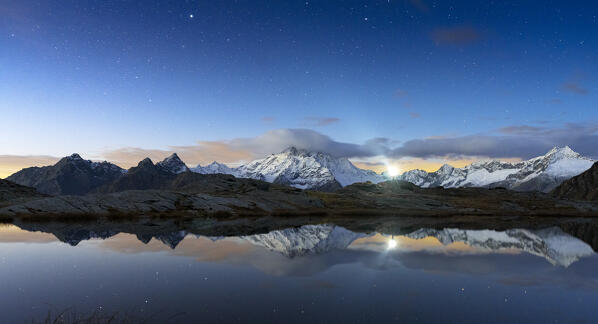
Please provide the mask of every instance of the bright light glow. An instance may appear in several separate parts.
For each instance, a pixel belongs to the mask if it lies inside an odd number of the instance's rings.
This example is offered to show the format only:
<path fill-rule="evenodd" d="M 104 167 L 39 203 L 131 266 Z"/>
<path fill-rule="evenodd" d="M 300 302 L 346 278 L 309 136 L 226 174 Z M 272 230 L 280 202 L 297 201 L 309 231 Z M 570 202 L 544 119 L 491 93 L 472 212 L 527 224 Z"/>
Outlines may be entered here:
<path fill-rule="evenodd" d="M 396 248 L 397 244 L 396 240 L 392 239 L 391 238 L 388 242 L 388 249 L 392 249 Z"/>
<path fill-rule="evenodd" d="M 390 165 L 387 165 L 387 174 L 391 177 L 395 177 L 399 175 L 400 171 L 398 167 Z"/>

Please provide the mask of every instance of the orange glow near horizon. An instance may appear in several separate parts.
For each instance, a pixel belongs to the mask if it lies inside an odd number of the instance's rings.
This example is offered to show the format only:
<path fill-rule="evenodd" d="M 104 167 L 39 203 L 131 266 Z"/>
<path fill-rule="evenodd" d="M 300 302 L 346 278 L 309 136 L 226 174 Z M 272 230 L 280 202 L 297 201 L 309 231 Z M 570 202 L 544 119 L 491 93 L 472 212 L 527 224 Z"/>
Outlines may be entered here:
<path fill-rule="evenodd" d="M 401 159 L 395 160 L 389 164 L 397 167 L 400 171 L 400 173 L 416 169 L 420 169 L 429 172 L 437 171 L 443 164 L 448 164 L 456 168 L 462 168 L 474 162 L 484 160 L 488 160 L 488 158 L 483 158 L 461 159 L 456 160 L 442 159 L 431 159 L 414 158 L 410 159 Z M 378 173 L 381 173 L 387 170 L 387 165 L 382 163 L 378 164 L 374 164 L 358 161 L 352 161 L 353 164 L 359 168 L 371 170 Z M 518 158 L 501 158 L 497 160 L 508 162 L 517 162 L 522 160 Z"/>
<path fill-rule="evenodd" d="M 463 167 L 481 159 L 466 159 L 452 160 L 430 159 L 412 158 L 414 159 L 402 159 L 394 160 L 389 163 L 368 163 L 360 161 L 351 161 L 354 165 L 360 168 L 374 171 L 380 173 L 387 171 L 388 167 L 387 165 L 391 165 L 402 173 L 414 169 L 420 169 L 429 172 L 433 172 L 437 170 L 445 163 L 458 168 Z M 40 167 L 55 164 L 60 158 L 48 156 L 16 156 L 0 155 L 0 178 L 5 178 L 24 168 L 36 166 Z M 128 168 L 137 165 L 138 161 L 128 160 L 124 162 L 108 159 L 108 161 L 114 163 L 123 168 Z M 154 154 L 153 157 L 157 162 L 171 153 L 166 153 L 162 152 L 159 154 Z M 516 162 L 521 160 L 516 158 L 499 159 L 508 162 Z M 186 162 L 190 168 L 198 164 Z M 238 163 L 225 163 L 232 167 L 238 165 Z M 180 156 L 185 161 L 186 156 Z M 141 160 L 141 154 L 138 159 Z M 202 165 L 206 164 L 205 161 Z"/>

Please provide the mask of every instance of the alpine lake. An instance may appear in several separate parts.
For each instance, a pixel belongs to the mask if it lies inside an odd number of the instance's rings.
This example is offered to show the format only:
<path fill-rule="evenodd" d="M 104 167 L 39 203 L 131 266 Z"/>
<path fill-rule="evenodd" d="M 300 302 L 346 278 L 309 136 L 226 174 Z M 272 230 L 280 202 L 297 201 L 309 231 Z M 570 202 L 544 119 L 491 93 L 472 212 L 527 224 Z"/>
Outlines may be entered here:
<path fill-rule="evenodd" d="M 231 323 L 371 323 L 390 322 L 455 323 L 596 323 L 598 316 L 598 224 L 591 220 L 557 220 L 532 222 L 503 219 L 486 228 L 480 222 L 423 220 L 378 221 L 303 219 L 278 221 L 270 219 L 235 221 L 196 220 L 188 223 L 149 219 L 127 222 L 17 222 L 0 225 L 0 299 L 2 323 Z"/>

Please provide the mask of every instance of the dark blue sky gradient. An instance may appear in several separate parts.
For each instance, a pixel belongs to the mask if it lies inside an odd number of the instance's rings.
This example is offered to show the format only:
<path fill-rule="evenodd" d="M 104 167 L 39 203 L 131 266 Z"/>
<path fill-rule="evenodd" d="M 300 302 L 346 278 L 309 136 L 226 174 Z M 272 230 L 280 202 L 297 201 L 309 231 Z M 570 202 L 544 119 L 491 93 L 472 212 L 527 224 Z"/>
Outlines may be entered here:
<path fill-rule="evenodd" d="M 497 129 L 514 125 L 529 125 L 537 127 L 560 127 L 565 123 L 585 123 L 597 121 L 596 99 L 598 63 L 598 2 L 588 1 L 364 1 L 72 1 L 4 1 L 0 2 L 0 108 L 3 117 L 2 154 L 39 154 L 62 155 L 77 151 L 91 154 L 122 147 L 165 148 L 171 145 L 189 145 L 198 140 L 217 140 L 255 136 L 276 128 L 311 128 L 338 141 L 360 143 L 378 136 L 402 141 L 433 136 L 495 135 Z M 338 122 L 318 122 L 318 118 L 339 118 Z"/>

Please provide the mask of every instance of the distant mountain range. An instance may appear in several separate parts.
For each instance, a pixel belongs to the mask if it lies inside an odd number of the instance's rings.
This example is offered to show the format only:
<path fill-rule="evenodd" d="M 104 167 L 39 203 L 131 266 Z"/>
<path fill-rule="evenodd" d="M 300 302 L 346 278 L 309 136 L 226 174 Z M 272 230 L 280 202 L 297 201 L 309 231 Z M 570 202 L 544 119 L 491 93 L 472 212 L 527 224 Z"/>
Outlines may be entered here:
<path fill-rule="evenodd" d="M 181 189 L 175 185 L 174 175 L 183 175 L 176 184 L 180 184 L 180 179 L 195 179 L 192 174 L 228 174 L 238 178 L 247 178 L 304 189 L 327 191 L 333 191 L 357 182 L 369 182 L 377 183 L 391 179 L 372 171 L 358 168 L 346 158 L 338 158 L 322 152 L 312 152 L 291 147 L 282 152 L 233 168 L 217 162 L 204 166 L 199 165 L 194 168 L 189 168 L 176 153 L 155 164 L 147 157 L 135 167 L 125 170 L 109 162 L 94 162 L 82 159 L 77 153 L 64 158 L 52 166 L 26 168 L 12 175 L 6 179 L 18 184 L 35 188 L 41 193 L 52 195 L 80 195 L 97 192 L 112 192 L 137 189 Z M 446 164 L 434 172 L 415 170 L 408 171 L 395 178 L 410 182 L 422 187 L 501 187 L 522 191 L 531 191 L 535 190 L 547 192 L 557 187 L 560 183 L 589 169 L 595 161 L 581 156 L 567 147 L 553 149 L 545 155 L 525 161 L 514 163 L 495 161 L 476 162 L 463 168 L 455 168 Z"/>
<path fill-rule="evenodd" d="M 446 188 L 465 187 L 500 187 L 520 191 L 537 191 L 548 192 L 555 188 L 564 181 L 589 169 L 595 161 L 580 155 L 567 147 L 555 147 L 546 154 L 529 160 L 513 163 L 498 161 L 497 160 L 476 162 L 462 168 L 455 168 L 447 164 L 443 165 L 440 169 L 434 172 L 428 172 L 421 170 L 414 170 L 408 171 L 397 177 L 397 179 L 408 181 L 424 188 L 441 186 Z"/>

